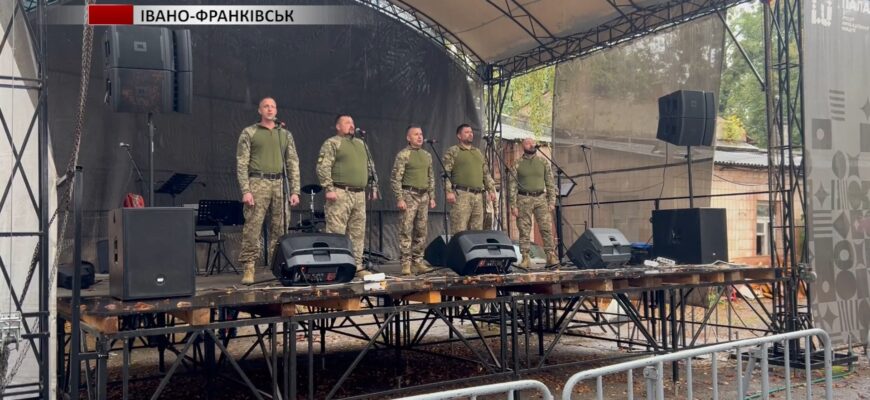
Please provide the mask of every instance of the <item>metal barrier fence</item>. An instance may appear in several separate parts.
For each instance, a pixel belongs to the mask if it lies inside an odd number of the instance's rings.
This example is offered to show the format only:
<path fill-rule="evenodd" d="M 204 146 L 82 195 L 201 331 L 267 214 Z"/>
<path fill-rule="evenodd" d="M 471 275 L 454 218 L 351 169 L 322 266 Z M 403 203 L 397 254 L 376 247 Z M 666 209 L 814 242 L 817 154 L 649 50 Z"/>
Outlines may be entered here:
<path fill-rule="evenodd" d="M 687 399 L 693 399 L 692 358 L 707 355 L 711 355 L 711 370 L 712 400 L 719 400 L 719 388 L 716 353 L 736 350 L 737 388 L 737 399 L 743 399 L 750 383 L 755 357 L 761 358 L 761 398 L 767 400 L 769 396 L 768 349 L 774 343 L 783 343 L 786 393 L 787 399 L 791 399 L 791 362 L 788 341 L 805 338 L 805 367 L 807 400 L 812 398 L 811 349 L 811 339 L 816 336 L 821 340 L 824 353 L 825 395 L 827 400 L 832 400 L 833 393 L 832 384 L 832 357 L 830 339 L 827 333 L 819 328 L 799 331 L 720 344 L 702 348 L 686 350 L 584 371 L 573 375 L 567 382 L 562 394 L 562 400 L 570 400 L 576 385 L 582 381 L 596 378 L 596 399 L 604 400 L 603 376 L 627 371 L 627 399 L 634 400 L 633 370 L 644 367 L 643 374 L 646 384 L 646 399 L 664 400 L 664 363 L 686 360 Z M 750 358 L 749 365 L 744 374 L 742 357 L 745 350 L 757 346 L 753 351 L 754 357 Z"/>
<path fill-rule="evenodd" d="M 540 394 L 543 400 L 551 400 L 555 399 L 545 384 L 536 380 L 520 380 L 515 381 L 472 387 L 440 392 L 424 394 L 408 397 L 404 397 L 397 400 L 443 400 L 465 398 L 472 400 L 476 400 L 478 396 L 500 394 L 506 394 L 508 400 L 513 400 L 517 391 L 526 390 L 533 390 Z"/>

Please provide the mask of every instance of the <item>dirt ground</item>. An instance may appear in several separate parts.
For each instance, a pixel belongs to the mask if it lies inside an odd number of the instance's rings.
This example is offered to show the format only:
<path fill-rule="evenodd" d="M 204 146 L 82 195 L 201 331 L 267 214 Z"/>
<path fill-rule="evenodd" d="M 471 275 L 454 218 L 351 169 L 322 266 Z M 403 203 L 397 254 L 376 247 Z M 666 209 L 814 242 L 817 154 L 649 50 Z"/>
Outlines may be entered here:
<path fill-rule="evenodd" d="M 385 399 L 516 379 L 512 374 L 486 378 L 487 370 L 479 364 L 457 359 L 476 357 L 474 353 L 485 354 L 486 348 L 477 340 L 470 340 L 471 348 L 460 342 L 426 345 L 426 352 L 371 349 L 335 394 L 334 399 L 358 396 L 404 387 L 431 384 L 435 386 L 396 395 L 375 395 L 368 398 Z M 618 347 L 617 343 L 566 334 L 555 347 L 546 364 L 582 363 L 521 374 L 520 379 L 536 379 L 546 384 L 558 399 L 569 377 L 576 372 L 617 362 L 609 359 L 631 357 L 645 349 Z M 231 364 L 222 365 L 210 386 L 201 369 L 191 369 L 186 362 L 170 380 L 160 398 L 165 399 L 239 399 L 256 398 L 243 384 Z M 361 340 L 328 332 L 324 339 L 328 351 L 325 357 L 319 354 L 320 336 L 315 333 L 313 373 L 316 399 L 324 399 L 364 345 Z M 856 364 L 835 367 L 834 399 L 870 399 L 870 369 L 862 348 L 854 348 L 860 354 Z M 162 375 L 157 368 L 157 351 L 153 349 L 133 350 L 129 399 L 148 399 L 157 388 Z M 726 301 L 720 301 L 710 322 L 725 323 L 730 316 L 733 325 L 761 326 L 762 322 L 745 301 L 737 300 L 731 309 Z M 269 392 L 271 383 L 267 360 L 259 346 L 255 346 L 246 359 L 238 363 L 259 389 Z M 718 395 L 723 399 L 737 398 L 736 359 L 721 353 L 718 357 Z M 710 357 L 693 360 L 693 399 L 711 399 L 713 391 Z M 685 364 L 679 364 L 677 383 L 672 382 L 672 365 L 665 366 L 665 398 L 687 399 Z M 301 335 L 298 339 L 298 399 L 304 399 L 308 392 L 307 342 Z M 628 397 L 625 372 L 604 379 L 605 399 L 624 399 Z M 627 338 L 633 334 L 636 340 L 641 337 L 624 322 L 618 331 L 596 327 L 571 330 L 575 334 Z M 711 342 L 750 337 L 750 333 L 708 328 L 698 336 L 698 343 Z M 786 398 L 784 369 L 773 366 L 770 380 L 771 398 Z M 539 362 L 537 337 L 533 334 L 527 350 L 522 336 L 518 347 L 521 366 L 526 364 L 525 355 L 528 350 L 530 364 Z M 238 361 L 256 341 L 250 336 L 231 340 L 229 350 Z M 806 398 L 805 377 L 802 371 L 792 370 L 792 398 Z M 116 350 L 109 355 L 110 382 L 121 378 L 122 351 Z M 634 398 L 646 398 L 643 370 L 634 370 Z M 573 392 L 573 399 L 595 398 L 593 381 L 579 386 Z M 434 324 L 425 341 L 430 343 L 448 338 L 448 328 Z M 760 398 L 760 373 L 756 370 L 747 393 L 747 399 Z M 109 388 L 109 398 L 123 398 L 120 382 L 112 382 Z M 690 307 L 686 319 L 700 321 L 705 309 Z M 474 327 L 467 323 L 457 327 L 467 337 L 477 336 Z M 813 384 L 814 398 L 824 398 L 823 383 Z M 498 356 L 498 335 L 486 341 Z M 177 357 L 167 350 L 165 363 L 167 371 Z M 483 324 L 481 329 L 485 335 L 497 333 L 497 328 Z M 471 377 L 483 377 L 473 382 L 456 383 L 452 381 Z M 524 399 L 541 398 L 529 392 L 521 394 Z M 551 342 L 554 335 L 545 335 L 545 349 Z M 368 334 L 374 333 L 375 326 L 363 327 Z M 240 329 L 239 334 L 253 333 L 253 329 Z M 813 380 L 822 377 L 821 371 L 814 371 Z M 502 396 L 487 396 L 479 399 L 506 398 Z M 283 343 L 278 341 L 279 352 Z"/>

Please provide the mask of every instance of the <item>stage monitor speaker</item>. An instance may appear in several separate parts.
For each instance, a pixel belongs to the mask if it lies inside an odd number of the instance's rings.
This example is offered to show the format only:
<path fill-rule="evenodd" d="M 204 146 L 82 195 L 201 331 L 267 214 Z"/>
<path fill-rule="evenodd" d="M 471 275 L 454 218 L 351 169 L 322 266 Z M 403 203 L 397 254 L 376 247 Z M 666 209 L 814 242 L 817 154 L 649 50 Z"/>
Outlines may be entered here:
<path fill-rule="evenodd" d="M 653 232 L 653 250 L 656 256 L 665 257 L 683 264 L 708 264 L 717 261 L 729 261 L 728 252 L 726 210 L 717 208 L 690 208 L 686 209 L 653 210 L 652 214 Z"/>
<path fill-rule="evenodd" d="M 428 244 L 424 252 L 424 258 L 431 266 L 442 267 L 447 267 L 447 246 L 450 240 L 451 236 L 447 235 L 439 235 Z"/>
<path fill-rule="evenodd" d="M 75 273 L 73 264 L 62 264 L 58 266 L 57 273 L 57 281 L 58 287 L 65 288 L 71 290 L 73 289 L 73 285 Z M 82 262 L 81 277 L 81 289 L 87 289 L 95 283 L 95 268 L 93 264 L 84 261 Z"/>
<path fill-rule="evenodd" d="M 657 134 L 657 138 L 672 144 L 683 146 L 711 146 L 715 137 L 715 130 L 716 108 L 714 95 L 710 92 L 680 90 L 659 98 L 659 120 Z"/>
<path fill-rule="evenodd" d="M 351 281 L 357 272 L 350 239 L 345 235 L 326 233 L 294 233 L 281 236 L 271 264 L 273 273 L 284 286 L 343 283 Z"/>
<path fill-rule="evenodd" d="M 452 236 L 447 246 L 446 253 L 446 264 L 459 275 L 502 274 L 510 272 L 510 265 L 517 260 L 516 252 L 513 244 L 509 237 L 502 231 L 464 231 Z"/>
<path fill-rule="evenodd" d="M 176 207 L 152 207 L 150 208 L 124 208 L 112 210 L 109 216 L 110 293 L 114 297 L 123 300 L 132 300 L 184 296 L 192 296 L 195 291 L 194 275 L 196 270 L 194 239 L 196 209 Z"/>
<path fill-rule="evenodd" d="M 589 228 L 577 239 L 567 252 L 568 257 L 577 268 L 584 269 L 618 268 L 627 264 L 631 257 L 631 244 L 619 230 L 607 228 Z"/>

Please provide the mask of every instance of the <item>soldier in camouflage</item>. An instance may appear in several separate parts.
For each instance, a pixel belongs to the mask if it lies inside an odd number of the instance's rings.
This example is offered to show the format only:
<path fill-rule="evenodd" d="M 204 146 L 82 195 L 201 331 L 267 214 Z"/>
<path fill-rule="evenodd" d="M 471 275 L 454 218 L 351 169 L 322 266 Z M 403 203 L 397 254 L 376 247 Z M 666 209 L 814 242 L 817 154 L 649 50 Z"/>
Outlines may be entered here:
<path fill-rule="evenodd" d="M 467 230 L 483 230 L 485 192 L 488 192 L 488 200 L 493 202 L 497 199 L 493 179 L 487 170 L 485 160 L 481 151 L 472 144 L 474 135 L 471 126 L 467 124 L 463 124 L 457 127 L 456 135 L 460 143 L 449 148 L 443 156 L 443 163 L 445 171 L 449 178 L 446 184 L 446 201 L 452 205 L 450 213 L 450 231 L 454 234 Z"/>
<path fill-rule="evenodd" d="M 371 186 L 373 190 L 369 199 L 376 200 L 379 196 L 373 162 L 369 157 L 365 142 L 354 137 L 355 127 L 351 115 L 341 114 L 335 120 L 335 134 L 324 142 L 319 153 L 316 170 L 318 178 L 325 191 L 326 230 L 330 233 L 347 234 L 351 241 L 357 270 L 357 278 L 371 274 L 364 269 L 363 260 L 366 213 L 366 187 Z"/>
<path fill-rule="evenodd" d="M 547 254 L 547 264 L 551 265 L 559 263 L 555 250 L 551 213 L 554 209 L 557 195 L 550 162 L 538 155 L 534 139 L 528 138 L 523 140 L 522 145 L 524 151 L 522 156 L 513 163 L 509 176 L 510 205 L 512 214 L 516 217 L 519 234 L 519 241 L 522 257 L 521 267 L 526 268 L 530 267 L 530 240 L 533 214 L 537 223 Z"/>
<path fill-rule="evenodd" d="M 432 156 L 422 148 L 424 142 L 422 128 L 417 125 L 410 125 L 406 130 L 406 139 L 409 145 L 397 154 L 391 174 L 391 187 L 397 201 L 397 208 L 402 212 L 399 230 L 400 258 L 403 275 L 420 274 L 432 271 L 423 262 L 424 245 L 428 234 L 428 210 L 435 207 L 434 192 L 435 183 L 432 162 Z"/>
<path fill-rule="evenodd" d="M 244 271 L 242 284 L 254 284 L 255 263 L 262 251 L 261 229 L 267 210 L 271 208 L 269 249 L 268 258 L 273 255 L 279 237 L 286 233 L 287 222 L 291 219 L 288 204 L 293 207 L 299 203 L 300 181 L 299 160 L 292 134 L 276 121 L 277 107 L 274 99 L 267 97 L 260 101 L 258 109 L 261 121 L 243 129 L 238 140 L 237 151 L 237 177 L 242 194 L 245 222 L 242 235 L 242 247 L 239 258 Z M 289 185 L 285 190 L 283 183 L 285 175 Z"/>

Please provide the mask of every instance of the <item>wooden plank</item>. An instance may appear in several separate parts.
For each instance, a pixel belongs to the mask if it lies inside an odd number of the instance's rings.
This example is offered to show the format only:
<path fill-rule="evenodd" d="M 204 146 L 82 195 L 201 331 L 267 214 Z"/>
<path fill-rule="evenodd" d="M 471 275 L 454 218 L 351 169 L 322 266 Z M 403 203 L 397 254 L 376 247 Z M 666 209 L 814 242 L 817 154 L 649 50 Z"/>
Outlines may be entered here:
<path fill-rule="evenodd" d="M 717 283 L 721 283 L 725 282 L 725 273 L 718 272 L 716 273 L 705 273 L 700 275 L 700 279 L 702 282 Z"/>
<path fill-rule="evenodd" d="M 169 312 L 169 314 L 188 323 L 190 326 L 202 326 L 210 323 L 211 311 L 209 308 L 197 308 L 197 309 L 173 311 Z"/>
<path fill-rule="evenodd" d="M 238 308 L 239 311 L 246 312 L 253 316 L 266 317 L 271 317 L 280 315 L 282 317 L 289 317 L 297 314 L 297 305 L 292 303 L 286 303 L 282 304 L 269 304 L 253 306 L 243 307 Z"/>
<path fill-rule="evenodd" d="M 658 276 L 646 276 L 644 277 L 628 279 L 628 286 L 638 288 L 649 288 L 654 287 L 660 285 L 661 282 Z"/>
<path fill-rule="evenodd" d="M 774 269 L 759 269 L 755 270 L 749 270 L 743 271 L 743 278 L 750 280 L 774 280 L 776 275 Z"/>
<path fill-rule="evenodd" d="M 425 304 L 436 304 L 441 302 L 441 292 L 437 291 L 426 291 L 424 292 L 418 292 L 403 296 L 401 297 L 405 300 L 419 302 Z"/>
<path fill-rule="evenodd" d="M 730 271 L 724 273 L 724 281 L 727 282 L 739 281 L 743 281 L 744 279 L 742 271 Z"/>
<path fill-rule="evenodd" d="M 629 283 L 627 279 L 614 279 L 612 282 L 612 289 L 614 290 L 618 290 L 625 289 L 629 288 Z"/>
<path fill-rule="evenodd" d="M 345 298 L 341 299 L 330 299 L 311 301 L 301 302 L 300 304 L 312 307 L 335 309 L 342 311 L 356 311 L 361 309 L 361 302 L 359 298 Z"/>
<path fill-rule="evenodd" d="M 528 285 L 514 286 L 508 287 L 508 290 L 515 292 L 529 293 L 538 294 L 562 294 L 562 285 L 557 283 L 550 283 L 546 284 L 540 284 Z"/>
<path fill-rule="evenodd" d="M 86 314 L 81 315 L 81 322 L 93 327 L 97 330 L 102 333 L 114 333 L 118 332 L 118 316 L 102 317 L 94 316 Z"/>
<path fill-rule="evenodd" d="M 666 275 L 662 276 L 662 282 L 670 284 L 700 284 L 700 278 L 699 274 L 686 274 L 684 275 Z"/>
<path fill-rule="evenodd" d="M 497 296 L 497 291 L 495 287 L 480 287 L 478 288 L 460 288 L 443 290 L 441 295 L 447 296 L 471 298 L 486 299 L 495 299 Z"/>
<path fill-rule="evenodd" d="M 580 282 L 576 282 L 577 291 L 610 291 L 614 290 L 615 285 L 615 281 L 607 279 L 605 280 L 586 281 Z"/>

